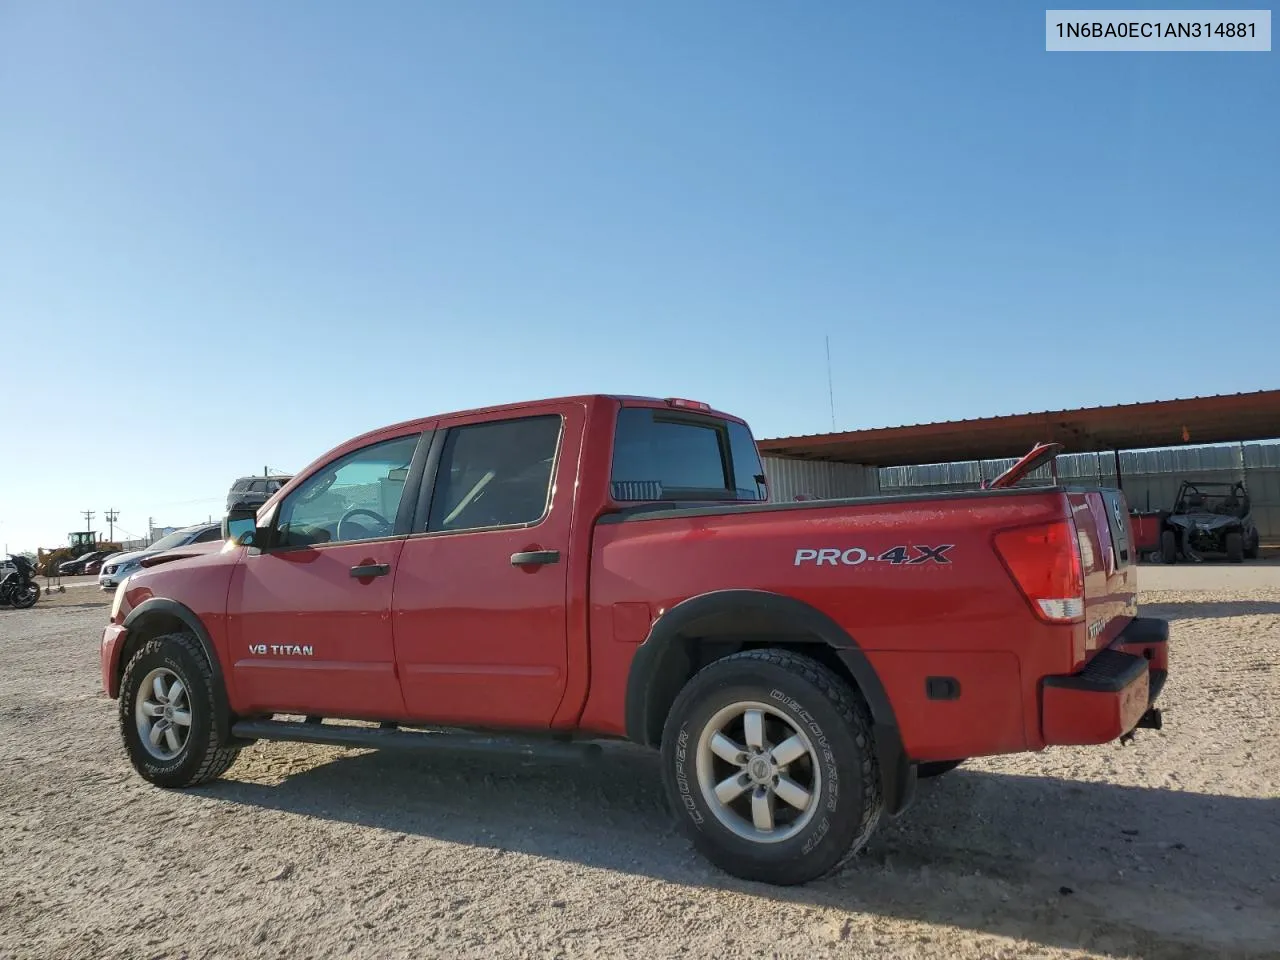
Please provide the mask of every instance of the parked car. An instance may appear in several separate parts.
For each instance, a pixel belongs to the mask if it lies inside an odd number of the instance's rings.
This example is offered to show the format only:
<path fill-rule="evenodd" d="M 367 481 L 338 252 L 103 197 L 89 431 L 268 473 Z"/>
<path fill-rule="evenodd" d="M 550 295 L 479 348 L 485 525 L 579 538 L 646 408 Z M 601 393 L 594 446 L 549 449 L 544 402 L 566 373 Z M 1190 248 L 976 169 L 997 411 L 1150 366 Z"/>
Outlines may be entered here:
<path fill-rule="evenodd" d="M 289 476 L 272 476 L 241 477 L 234 482 L 227 496 L 227 511 L 233 510 L 238 504 L 255 507 L 260 505 L 293 478 Z"/>
<path fill-rule="evenodd" d="M 1260 535 L 1252 515 L 1249 495 L 1243 482 L 1222 482 L 1182 481 L 1173 508 L 1164 519 L 1164 528 L 1161 534 L 1162 559 L 1167 563 L 1174 563 L 1181 557 L 1197 562 L 1204 560 L 1206 554 L 1225 555 L 1229 562 L 1238 563 L 1247 558 L 1255 558 L 1259 555 Z"/>
<path fill-rule="evenodd" d="M 84 554 L 74 559 L 65 561 L 58 566 L 58 573 L 62 576 L 72 576 L 86 573 L 86 567 L 90 562 L 99 560 L 110 555 L 112 551 L 96 550 Z"/>
<path fill-rule="evenodd" d="M 402 423 L 354 438 L 324 455 L 259 509 L 228 513 L 233 539 L 220 550 L 142 570 L 117 590 L 100 646 L 103 688 L 118 704 L 123 749 L 142 778 L 166 788 L 190 786 L 221 776 L 247 742 L 273 738 L 349 746 L 586 756 L 608 737 L 655 748 L 670 808 L 698 850 L 731 875 L 780 884 L 801 883 L 834 870 L 864 845 L 882 818 L 904 812 L 923 773 L 941 773 L 967 758 L 1109 742 L 1163 722 L 1155 701 L 1167 677 L 1168 622 L 1139 616 L 1124 494 L 1115 489 L 1020 485 L 1016 468 L 989 490 L 803 502 L 770 502 L 757 447 L 745 422 L 694 401 L 588 396 L 474 410 Z M 1020 463 L 1024 475 L 1054 451 L 1039 447 Z"/>
<path fill-rule="evenodd" d="M 108 562 L 113 558 L 122 555 L 124 551 L 114 551 L 102 557 L 90 561 L 85 564 L 83 571 L 83 575 L 95 575 L 100 573 L 102 566 Z"/>
<path fill-rule="evenodd" d="M 204 523 L 182 528 L 163 537 L 144 549 L 111 557 L 109 562 L 103 564 L 98 579 L 99 587 L 105 591 L 113 590 L 128 577 L 139 569 L 143 560 L 177 547 L 182 547 L 194 543 L 203 543 L 221 540 L 221 523 Z"/>

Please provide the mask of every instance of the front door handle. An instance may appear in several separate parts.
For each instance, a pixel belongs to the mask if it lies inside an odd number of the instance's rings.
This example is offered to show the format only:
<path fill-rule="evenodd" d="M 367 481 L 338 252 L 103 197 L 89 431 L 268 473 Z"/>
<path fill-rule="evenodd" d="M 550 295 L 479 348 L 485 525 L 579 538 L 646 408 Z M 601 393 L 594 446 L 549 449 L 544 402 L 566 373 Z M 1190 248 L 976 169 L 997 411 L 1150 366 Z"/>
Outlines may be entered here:
<path fill-rule="evenodd" d="M 361 579 L 377 577 L 387 575 L 390 571 L 390 565 L 385 563 L 373 563 L 350 567 L 350 575 L 352 578 Z"/>
<path fill-rule="evenodd" d="M 510 558 L 511 565 L 516 566 L 545 565 L 559 562 L 560 554 L 559 550 L 537 550 L 513 553 Z"/>

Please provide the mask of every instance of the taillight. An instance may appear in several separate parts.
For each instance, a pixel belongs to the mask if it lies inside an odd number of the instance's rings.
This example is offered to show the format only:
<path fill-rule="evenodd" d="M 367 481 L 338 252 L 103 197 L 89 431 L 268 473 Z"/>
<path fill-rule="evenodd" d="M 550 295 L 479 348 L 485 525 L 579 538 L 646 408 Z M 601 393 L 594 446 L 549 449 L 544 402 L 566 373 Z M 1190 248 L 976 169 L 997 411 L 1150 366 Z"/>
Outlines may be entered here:
<path fill-rule="evenodd" d="M 1082 620 L 1084 615 L 1084 579 L 1075 526 L 1071 520 L 1065 519 L 1045 524 L 1011 529 L 997 533 L 994 542 L 997 551 L 1017 585 L 1040 618 L 1048 622 L 1067 623 Z"/>

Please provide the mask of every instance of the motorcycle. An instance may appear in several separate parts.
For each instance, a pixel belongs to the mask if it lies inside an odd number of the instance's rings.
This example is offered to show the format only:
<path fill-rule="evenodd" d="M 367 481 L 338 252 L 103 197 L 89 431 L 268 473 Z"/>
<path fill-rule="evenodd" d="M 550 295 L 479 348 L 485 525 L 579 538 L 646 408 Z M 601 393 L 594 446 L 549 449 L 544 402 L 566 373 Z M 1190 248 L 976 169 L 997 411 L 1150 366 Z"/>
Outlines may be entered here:
<path fill-rule="evenodd" d="M 24 609 L 33 606 L 40 597 L 40 588 L 36 581 L 34 564 L 24 556 L 8 554 L 14 565 L 15 569 L 7 574 L 0 582 L 0 606 L 11 606 L 18 609 Z"/>

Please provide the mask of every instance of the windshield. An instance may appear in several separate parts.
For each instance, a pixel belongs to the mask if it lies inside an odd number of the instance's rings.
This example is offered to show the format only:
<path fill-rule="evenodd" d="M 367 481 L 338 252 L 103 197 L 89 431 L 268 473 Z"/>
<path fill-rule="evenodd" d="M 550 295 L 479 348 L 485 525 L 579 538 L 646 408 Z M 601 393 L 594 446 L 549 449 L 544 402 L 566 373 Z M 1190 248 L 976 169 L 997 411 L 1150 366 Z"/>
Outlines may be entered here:
<path fill-rule="evenodd" d="M 763 470 L 754 439 L 745 425 L 709 416 L 645 408 L 623 408 L 618 414 L 611 481 L 611 494 L 617 501 L 694 500 L 762 501 L 767 497 Z"/>
<path fill-rule="evenodd" d="M 171 549 L 176 547 L 185 545 L 197 531 L 193 529 L 186 529 L 176 531 L 165 536 L 156 541 L 146 549 L 154 551 Z"/>

